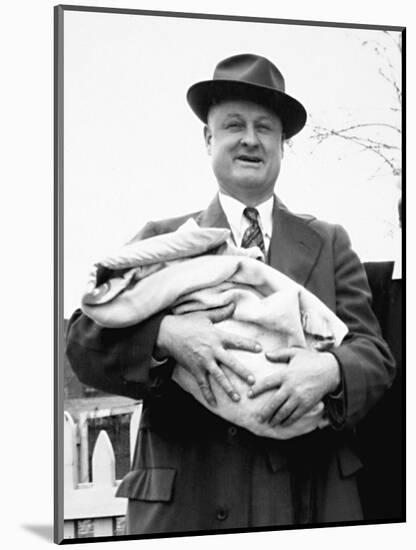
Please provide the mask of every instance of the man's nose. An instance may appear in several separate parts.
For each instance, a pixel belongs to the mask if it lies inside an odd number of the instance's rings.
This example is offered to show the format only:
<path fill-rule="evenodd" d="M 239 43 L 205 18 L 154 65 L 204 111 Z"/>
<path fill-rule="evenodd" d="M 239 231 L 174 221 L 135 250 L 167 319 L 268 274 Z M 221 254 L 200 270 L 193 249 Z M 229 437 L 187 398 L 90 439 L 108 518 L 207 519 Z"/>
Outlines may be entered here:
<path fill-rule="evenodd" d="M 241 141 L 242 145 L 244 145 L 248 147 L 254 147 L 258 145 L 259 141 L 258 136 L 256 130 L 253 126 L 247 126 L 244 131 L 243 136 L 242 134 Z"/>

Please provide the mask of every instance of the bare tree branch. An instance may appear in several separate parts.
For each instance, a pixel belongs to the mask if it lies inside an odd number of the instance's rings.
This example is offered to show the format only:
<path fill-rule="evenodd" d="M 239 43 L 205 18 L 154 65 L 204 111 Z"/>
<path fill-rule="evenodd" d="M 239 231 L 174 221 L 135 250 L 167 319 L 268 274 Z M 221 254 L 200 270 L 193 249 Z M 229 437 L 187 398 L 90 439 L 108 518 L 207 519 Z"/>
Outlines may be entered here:
<path fill-rule="evenodd" d="M 382 45 L 374 39 L 370 41 L 363 41 L 362 45 L 366 47 L 372 46 L 375 53 L 381 60 L 381 66 L 378 71 L 380 75 L 384 79 L 393 87 L 400 106 L 402 102 L 402 95 L 401 90 L 397 82 L 396 68 L 392 62 L 387 47 Z M 388 31 L 383 31 L 384 35 L 390 38 L 397 48 L 400 55 L 401 55 L 401 39 L 400 34 L 397 40 L 393 34 Z M 389 70 L 389 76 L 383 68 L 385 64 Z"/>
<path fill-rule="evenodd" d="M 339 133 L 345 133 L 349 131 L 354 130 L 358 128 L 377 127 L 384 127 L 389 128 L 400 134 L 401 134 L 401 130 L 395 126 L 391 124 L 387 123 L 375 122 L 372 122 L 368 123 L 360 123 L 336 130 L 333 130 Z M 329 130 L 327 128 L 323 127 L 315 126 L 314 130 L 315 129 Z"/>
<path fill-rule="evenodd" d="M 344 127 L 331 129 L 323 126 L 312 125 L 312 137 L 316 142 L 318 146 L 326 140 L 336 137 L 357 145 L 361 151 L 368 151 L 378 156 L 383 161 L 381 166 L 387 165 L 395 177 L 401 174 L 399 154 L 401 148 L 397 145 L 396 136 L 401 136 L 401 129 L 399 120 L 396 124 L 380 121 L 382 122 L 362 122 L 349 125 L 345 124 Z M 393 42 L 397 50 L 393 50 L 386 40 L 377 39 L 361 41 L 362 46 L 369 48 L 374 52 L 378 66 L 378 74 L 390 87 L 393 93 L 392 105 L 385 108 L 387 112 L 400 113 L 402 101 L 401 83 L 398 74 L 397 66 L 393 62 L 397 53 L 401 54 L 401 37 L 387 31 L 382 32 L 389 40 Z M 379 138 L 379 129 L 391 130 L 388 138 Z"/>
<path fill-rule="evenodd" d="M 342 129 L 329 129 L 324 127 L 314 126 L 313 131 L 312 139 L 315 139 L 321 142 L 331 136 L 337 136 L 341 137 L 362 143 L 366 142 L 370 145 L 376 148 L 381 149 L 395 150 L 400 151 L 401 148 L 395 145 L 385 142 L 378 140 L 373 139 L 367 136 L 361 136 L 349 133 L 347 134 L 350 130 L 361 127 L 367 125 L 356 125 L 350 128 Z"/>
<path fill-rule="evenodd" d="M 395 176 L 402 174 L 400 168 L 397 168 L 393 159 L 389 158 L 384 152 L 385 149 L 392 149 L 401 150 L 397 147 L 375 141 L 370 138 L 360 138 L 359 136 L 346 134 L 337 130 L 333 130 L 317 127 L 313 129 L 315 134 L 311 137 L 317 140 L 319 144 L 330 137 L 337 137 L 354 143 L 361 147 L 362 150 L 366 150 L 374 153 L 380 157 L 389 167 Z"/>
<path fill-rule="evenodd" d="M 399 51 L 400 55 L 402 52 L 401 36 L 399 33 L 397 39 L 395 37 L 393 33 L 389 31 L 382 31 L 384 35 L 388 36 L 395 45 Z"/>
<path fill-rule="evenodd" d="M 388 83 L 392 85 L 392 86 L 395 91 L 397 99 L 400 105 L 402 104 L 402 95 L 401 90 L 396 82 L 393 77 L 388 77 L 380 67 L 378 71 L 378 72 Z"/>

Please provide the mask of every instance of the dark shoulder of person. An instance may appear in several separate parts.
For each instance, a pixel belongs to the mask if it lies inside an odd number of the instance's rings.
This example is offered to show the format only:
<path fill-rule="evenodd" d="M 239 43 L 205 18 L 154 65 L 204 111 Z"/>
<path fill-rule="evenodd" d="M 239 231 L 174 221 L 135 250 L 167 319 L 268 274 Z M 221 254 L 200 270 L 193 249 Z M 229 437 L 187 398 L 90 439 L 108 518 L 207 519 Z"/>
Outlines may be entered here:
<path fill-rule="evenodd" d="M 364 265 L 372 295 L 372 307 L 378 319 L 383 335 L 391 350 L 399 367 L 401 362 L 402 352 L 402 284 L 401 280 L 392 279 L 394 261 L 386 261 L 384 262 L 365 262 Z"/>

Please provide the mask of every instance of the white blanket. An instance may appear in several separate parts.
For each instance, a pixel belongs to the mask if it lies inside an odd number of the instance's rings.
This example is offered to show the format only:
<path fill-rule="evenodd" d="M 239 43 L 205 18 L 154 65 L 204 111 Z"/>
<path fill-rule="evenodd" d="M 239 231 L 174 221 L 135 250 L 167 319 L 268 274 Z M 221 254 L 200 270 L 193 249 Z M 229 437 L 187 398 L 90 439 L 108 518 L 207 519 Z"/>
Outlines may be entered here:
<path fill-rule="evenodd" d="M 82 300 L 82 310 L 101 326 L 117 328 L 133 325 L 166 308 L 176 315 L 228 305 L 232 302 L 236 305 L 233 317 L 216 325 L 221 329 L 259 340 L 266 352 L 280 347 L 297 346 L 312 349 L 324 340 L 331 345 L 339 345 L 347 332 L 346 325 L 314 295 L 275 269 L 253 258 L 261 254 L 257 249 L 241 250 L 226 243 L 230 232 L 225 229 L 202 229 L 189 222 L 179 231 L 133 243 L 95 264 L 89 278 L 89 287 Z M 243 399 L 234 403 L 212 379 L 211 383 L 218 405 L 213 408 L 206 403 L 194 378 L 178 364 L 172 377 L 178 384 L 214 413 L 258 435 L 280 439 L 290 438 L 326 425 L 322 403 L 291 427 L 272 427 L 257 421 L 256 414 L 270 396 L 269 391 L 253 399 L 247 398 L 248 385 L 233 373 L 227 370 L 228 377 Z M 258 381 L 272 372 L 274 365 L 265 358 L 264 354 L 233 350 L 237 358 L 248 366 Z M 214 250 L 216 254 L 199 255 Z"/>

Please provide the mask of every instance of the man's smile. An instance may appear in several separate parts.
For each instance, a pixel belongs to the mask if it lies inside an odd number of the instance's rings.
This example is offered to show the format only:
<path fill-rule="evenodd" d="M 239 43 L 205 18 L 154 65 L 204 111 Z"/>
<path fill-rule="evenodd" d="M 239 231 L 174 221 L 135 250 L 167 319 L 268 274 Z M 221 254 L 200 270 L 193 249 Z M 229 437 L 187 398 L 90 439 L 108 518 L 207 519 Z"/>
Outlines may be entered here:
<path fill-rule="evenodd" d="M 263 162 L 263 160 L 260 156 L 256 155 L 244 154 L 242 154 L 235 157 L 235 159 L 239 164 L 250 167 L 256 167 L 260 166 Z"/>

